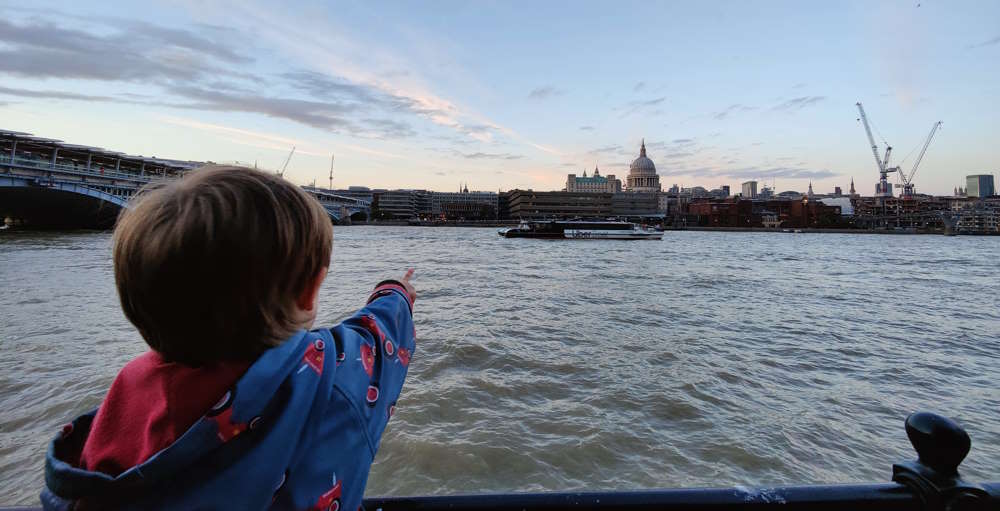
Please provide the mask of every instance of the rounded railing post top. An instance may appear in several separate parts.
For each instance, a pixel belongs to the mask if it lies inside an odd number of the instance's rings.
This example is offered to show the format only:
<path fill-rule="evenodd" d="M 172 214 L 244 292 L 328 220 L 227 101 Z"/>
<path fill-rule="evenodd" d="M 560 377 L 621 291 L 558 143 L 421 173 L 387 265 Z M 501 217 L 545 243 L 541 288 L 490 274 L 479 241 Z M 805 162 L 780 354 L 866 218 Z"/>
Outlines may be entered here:
<path fill-rule="evenodd" d="M 944 475 L 949 475 L 957 473 L 957 468 L 969 452 L 971 445 L 971 439 L 964 429 L 951 419 L 929 412 L 916 412 L 907 417 L 905 423 L 907 435 L 918 455 L 918 460 L 923 464 Z"/>

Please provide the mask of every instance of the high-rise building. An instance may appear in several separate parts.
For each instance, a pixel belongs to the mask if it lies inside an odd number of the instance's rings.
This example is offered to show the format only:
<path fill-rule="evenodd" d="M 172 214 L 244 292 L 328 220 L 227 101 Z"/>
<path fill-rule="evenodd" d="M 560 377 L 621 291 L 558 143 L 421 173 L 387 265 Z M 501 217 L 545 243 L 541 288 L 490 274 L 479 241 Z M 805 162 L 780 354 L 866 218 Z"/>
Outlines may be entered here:
<path fill-rule="evenodd" d="M 968 175 L 966 185 L 966 195 L 970 197 L 979 197 L 981 198 L 996 195 L 996 190 L 994 184 L 994 177 L 990 174 L 981 174 L 977 175 Z"/>
<path fill-rule="evenodd" d="M 742 197 L 752 199 L 757 197 L 757 181 L 749 181 L 742 183 Z"/>

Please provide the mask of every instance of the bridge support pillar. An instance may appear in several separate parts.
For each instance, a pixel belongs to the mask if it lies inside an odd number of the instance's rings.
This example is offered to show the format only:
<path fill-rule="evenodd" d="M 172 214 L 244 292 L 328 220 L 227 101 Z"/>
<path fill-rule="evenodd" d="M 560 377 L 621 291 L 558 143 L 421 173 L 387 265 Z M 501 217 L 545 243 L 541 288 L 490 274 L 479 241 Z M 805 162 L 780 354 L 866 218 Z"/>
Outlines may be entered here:
<path fill-rule="evenodd" d="M 89 172 L 91 169 L 92 158 L 92 154 L 88 151 L 87 159 L 86 170 Z"/>
<path fill-rule="evenodd" d="M 115 171 L 118 172 L 120 168 L 120 163 L 121 159 L 119 158 L 117 159 L 116 160 Z"/>
<path fill-rule="evenodd" d="M 15 137 L 12 142 L 11 155 L 10 153 L 11 160 L 11 164 L 15 163 L 14 162 L 14 159 L 16 154 L 17 140 Z"/>
<path fill-rule="evenodd" d="M 58 155 L 58 148 L 54 148 L 51 161 L 51 165 L 54 167 L 56 163 Z"/>

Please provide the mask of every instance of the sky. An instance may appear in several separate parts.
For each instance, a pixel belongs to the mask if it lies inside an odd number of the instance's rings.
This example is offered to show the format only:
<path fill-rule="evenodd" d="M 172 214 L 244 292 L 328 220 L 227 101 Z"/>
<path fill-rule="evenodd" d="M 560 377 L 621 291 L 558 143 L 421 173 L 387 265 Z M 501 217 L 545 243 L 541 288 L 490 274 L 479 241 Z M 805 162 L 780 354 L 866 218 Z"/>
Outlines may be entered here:
<path fill-rule="evenodd" d="M 297 183 L 327 186 L 332 156 L 335 187 L 412 188 L 452 191 L 464 183 L 473 190 L 562 189 L 568 173 L 600 171 L 624 179 L 643 139 L 664 185 L 716 187 L 756 179 L 786 190 L 829 192 L 854 180 L 860 193 L 872 195 L 878 171 L 854 103 L 863 102 L 879 145 L 893 145 L 894 163 L 909 171 L 934 122 L 943 121 L 913 180 L 919 193 L 949 194 L 971 174 L 1000 172 L 1000 150 L 996 128 L 1000 105 L 1000 2 L 885 1 L 575 2 L 466 1 L 338 2 L 177 1 L 171 2 L 0 2 L 0 128 L 136 154 L 186 160 L 242 163 L 279 169 L 295 146 L 285 176 Z"/>

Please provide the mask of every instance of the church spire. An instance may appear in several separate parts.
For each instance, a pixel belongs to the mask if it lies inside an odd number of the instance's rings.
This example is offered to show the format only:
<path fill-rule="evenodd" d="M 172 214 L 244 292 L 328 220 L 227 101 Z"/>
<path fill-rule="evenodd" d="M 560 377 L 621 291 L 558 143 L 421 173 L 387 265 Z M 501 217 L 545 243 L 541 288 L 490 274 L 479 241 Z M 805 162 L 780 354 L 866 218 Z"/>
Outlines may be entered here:
<path fill-rule="evenodd" d="M 644 142 L 644 137 L 641 142 L 640 157 L 646 157 L 646 150 Z"/>

